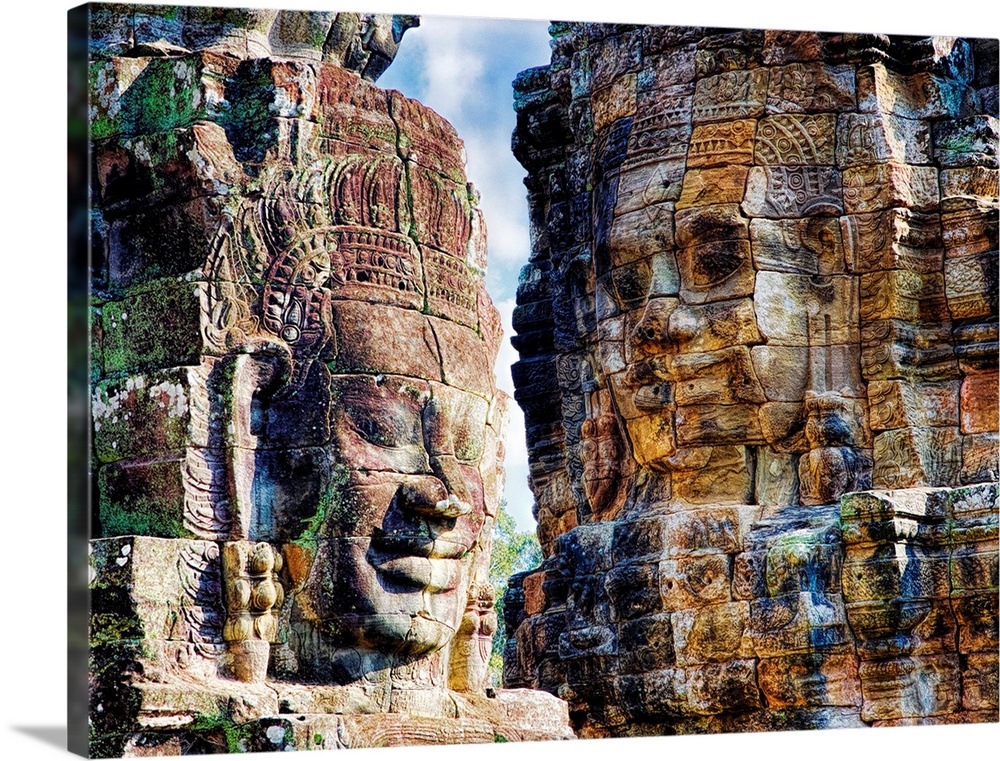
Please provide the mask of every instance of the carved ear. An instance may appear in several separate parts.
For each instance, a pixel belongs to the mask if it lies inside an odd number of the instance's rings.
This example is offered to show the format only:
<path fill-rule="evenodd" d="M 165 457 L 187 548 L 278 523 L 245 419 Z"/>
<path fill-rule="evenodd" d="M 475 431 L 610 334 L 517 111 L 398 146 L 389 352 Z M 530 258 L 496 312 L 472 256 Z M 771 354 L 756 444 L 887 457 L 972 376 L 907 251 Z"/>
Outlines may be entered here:
<path fill-rule="evenodd" d="M 235 353 L 245 355 L 251 355 L 257 368 L 257 396 L 263 399 L 270 398 L 278 390 L 285 386 L 289 381 L 292 365 L 291 352 L 285 343 L 275 339 L 260 337 L 252 337 L 239 347 Z"/>

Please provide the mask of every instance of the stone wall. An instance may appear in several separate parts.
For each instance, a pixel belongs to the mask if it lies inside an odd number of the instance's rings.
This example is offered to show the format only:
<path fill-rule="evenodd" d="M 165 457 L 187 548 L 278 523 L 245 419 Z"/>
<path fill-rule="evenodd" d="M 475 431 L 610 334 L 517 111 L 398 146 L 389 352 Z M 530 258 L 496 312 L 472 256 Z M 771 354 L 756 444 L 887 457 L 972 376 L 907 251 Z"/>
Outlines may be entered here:
<path fill-rule="evenodd" d="M 517 288 L 515 398 L 524 410 L 538 530 L 546 558 L 540 569 L 514 578 L 507 600 L 506 685 L 539 687 L 568 699 L 577 731 L 593 736 L 997 720 L 997 41 L 988 40 L 555 23 L 551 65 L 526 71 L 516 80 L 515 154 L 527 170 L 532 251 Z"/>

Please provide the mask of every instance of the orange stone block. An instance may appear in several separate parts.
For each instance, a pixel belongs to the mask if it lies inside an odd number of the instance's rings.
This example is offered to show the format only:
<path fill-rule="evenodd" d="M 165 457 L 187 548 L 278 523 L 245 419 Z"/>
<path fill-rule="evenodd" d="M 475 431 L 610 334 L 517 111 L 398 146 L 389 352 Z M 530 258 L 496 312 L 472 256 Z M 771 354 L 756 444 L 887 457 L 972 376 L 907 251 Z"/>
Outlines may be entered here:
<path fill-rule="evenodd" d="M 960 400 L 961 410 L 961 432 L 966 433 L 979 433 L 997 431 L 999 426 L 1000 406 L 998 394 L 998 374 L 994 372 L 967 376 L 962 383 Z"/>

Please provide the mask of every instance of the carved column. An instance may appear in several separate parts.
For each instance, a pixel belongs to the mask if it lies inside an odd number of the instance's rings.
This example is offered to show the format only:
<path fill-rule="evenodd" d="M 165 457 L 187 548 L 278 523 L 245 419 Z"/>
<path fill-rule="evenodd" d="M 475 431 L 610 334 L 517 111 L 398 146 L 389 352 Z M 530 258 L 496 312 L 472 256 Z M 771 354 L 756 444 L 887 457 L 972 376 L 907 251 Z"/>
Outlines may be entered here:
<path fill-rule="evenodd" d="M 284 595 L 282 587 L 276 578 L 282 564 L 282 558 L 268 543 L 226 542 L 222 548 L 222 563 L 226 605 L 226 621 L 222 632 L 227 645 L 227 656 L 223 671 L 243 682 L 263 682 L 266 676 L 271 644 L 277 635 L 277 621 L 271 609 L 280 609 Z"/>

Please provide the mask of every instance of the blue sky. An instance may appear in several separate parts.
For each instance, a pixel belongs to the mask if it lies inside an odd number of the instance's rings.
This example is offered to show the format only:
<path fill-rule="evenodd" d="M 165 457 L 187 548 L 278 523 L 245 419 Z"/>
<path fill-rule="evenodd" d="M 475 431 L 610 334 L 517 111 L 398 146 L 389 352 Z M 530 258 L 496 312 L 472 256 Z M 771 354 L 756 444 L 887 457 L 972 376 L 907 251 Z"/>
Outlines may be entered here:
<path fill-rule="evenodd" d="M 488 233 L 489 268 L 486 285 L 503 319 L 505 336 L 496 367 L 498 386 L 513 395 L 510 366 L 518 358 L 509 342 L 518 272 L 529 254 L 528 217 L 523 169 L 510 152 L 510 139 L 515 122 L 511 82 L 519 71 L 549 62 L 548 22 L 464 18 L 424 15 L 420 26 L 406 32 L 393 64 L 378 81 L 380 87 L 397 90 L 424 103 L 450 121 L 466 145 L 467 175 L 479 190 Z M 506 453 L 508 508 L 522 531 L 535 528 L 531 510 L 533 499 L 527 484 L 528 473 L 523 414 L 512 402 Z"/>

